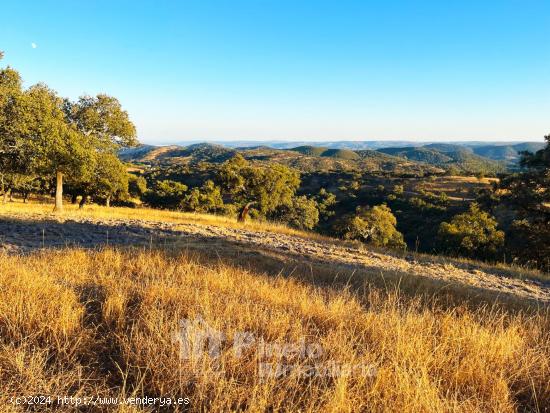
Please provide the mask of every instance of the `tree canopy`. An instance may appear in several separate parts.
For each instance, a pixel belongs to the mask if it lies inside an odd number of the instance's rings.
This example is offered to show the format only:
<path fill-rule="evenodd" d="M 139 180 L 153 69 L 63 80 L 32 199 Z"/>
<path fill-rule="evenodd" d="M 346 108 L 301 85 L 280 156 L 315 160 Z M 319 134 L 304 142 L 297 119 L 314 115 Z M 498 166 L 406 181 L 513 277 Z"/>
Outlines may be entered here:
<path fill-rule="evenodd" d="M 376 246 L 384 247 L 405 248 L 405 244 L 403 240 L 403 236 L 396 228 L 397 221 L 390 208 L 386 204 L 382 204 L 372 207 L 359 207 L 355 214 L 350 214 L 344 217 L 336 225 L 336 230 L 343 238 L 357 240 Z"/>
<path fill-rule="evenodd" d="M 497 189 L 502 195 L 499 200 L 503 202 L 514 214 L 514 219 L 511 226 L 510 236 L 508 242 L 508 248 L 513 256 L 514 261 L 529 264 L 550 271 L 550 134 L 545 137 L 546 147 L 534 153 L 524 152 L 521 159 L 522 171 L 503 179 Z"/>
<path fill-rule="evenodd" d="M 23 91 L 20 77 L 17 71 L 8 67 L 0 70 L 0 171 L 3 183 L 15 174 L 49 176 L 56 179 L 56 209 L 62 209 L 63 179 L 65 175 L 76 186 L 94 188 L 99 195 L 108 199 L 116 192 L 127 190 L 127 178 L 124 177 L 123 166 L 116 156 L 116 151 L 119 147 L 137 144 L 135 127 L 117 99 L 103 94 L 93 97 L 85 96 L 74 102 L 59 97 L 57 93 L 43 84 L 34 85 Z"/>
<path fill-rule="evenodd" d="M 244 159 L 241 155 L 237 155 L 223 164 L 218 173 L 218 179 L 222 188 L 232 199 L 234 203 L 240 207 L 254 201 L 254 208 L 263 216 L 273 211 L 280 205 L 292 203 L 292 198 L 300 184 L 299 172 L 280 164 L 254 165 Z"/>
<path fill-rule="evenodd" d="M 504 243 L 504 232 L 497 229 L 497 221 L 487 213 L 481 210 L 477 203 L 471 203 L 468 212 L 455 215 L 450 223 L 442 222 L 439 228 L 439 236 L 444 248 L 449 252 L 466 256 L 475 257 L 494 258 Z"/>

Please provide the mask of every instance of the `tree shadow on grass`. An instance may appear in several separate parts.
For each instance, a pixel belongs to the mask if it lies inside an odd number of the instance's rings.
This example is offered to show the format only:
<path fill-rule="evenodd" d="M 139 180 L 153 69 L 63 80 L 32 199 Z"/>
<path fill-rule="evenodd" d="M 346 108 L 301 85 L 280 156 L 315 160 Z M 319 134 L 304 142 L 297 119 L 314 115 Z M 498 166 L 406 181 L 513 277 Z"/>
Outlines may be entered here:
<path fill-rule="evenodd" d="M 405 271 L 387 270 L 380 266 L 371 266 L 363 264 L 350 264 L 326 261 L 313 257 L 308 257 L 288 251 L 280 252 L 260 248 L 255 245 L 248 246 L 230 240 L 210 238 L 197 242 L 193 240 L 180 244 L 180 248 L 172 248 L 173 252 L 184 251 L 205 265 L 215 266 L 220 264 L 229 265 L 273 277 L 292 277 L 304 283 L 320 287 L 340 290 L 346 289 L 355 293 L 360 299 L 368 297 L 369 291 L 374 288 L 390 293 L 397 292 L 402 296 L 420 300 L 423 304 L 440 307 L 444 309 L 462 306 L 474 309 L 482 307 L 518 311 L 548 311 L 550 303 L 527 297 L 519 297 L 511 293 L 504 293 L 459 282 L 451 282 L 426 276 L 419 276 Z"/>
<path fill-rule="evenodd" d="M 478 287 L 456 281 L 451 282 L 427 276 L 421 276 L 404 271 L 386 269 L 383 265 L 371 265 L 364 263 L 351 264 L 333 261 L 316 256 L 302 254 L 292 251 L 230 239 L 221 235 L 211 235 L 191 234 L 165 227 L 150 227 L 129 223 L 100 223 L 92 221 L 74 221 L 69 219 L 63 222 L 55 220 L 10 218 L 2 217 L 0 221 L 0 247 L 10 253 L 24 254 L 43 249 L 72 247 L 97 249 L 108 246 L 117 247 L 161 250 L 171 255 L 186 253 L 207 266 L 228 265 L 267 275 L 292 277 L 306 283 L 319 287 L 337 289 L 346 288 L 357 293 L 360 298 L 368 295 L 368 290 L 374 287 L 390 292 L 398 290 L 401 294 L 445 307 L 465 306 L 474 307 L 497 305 L 507 309 L 517 310 L 549 308 L 547 303 L 528 297 L 519 297 L 515 294 Z"/>

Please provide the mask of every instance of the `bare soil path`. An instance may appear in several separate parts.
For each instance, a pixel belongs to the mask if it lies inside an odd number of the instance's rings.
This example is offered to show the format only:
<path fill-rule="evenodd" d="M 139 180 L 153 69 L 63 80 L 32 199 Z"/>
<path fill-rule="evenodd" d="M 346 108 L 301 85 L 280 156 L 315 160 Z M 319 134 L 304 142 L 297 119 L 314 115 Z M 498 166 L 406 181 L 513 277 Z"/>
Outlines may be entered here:
<path fill-rule="evenodd" d="M 100 219 L 88 217 L 64 217 L 59 215 L 36 213 L 11 213 L 0 213 L 0 250 L 9 253 L 26 253 L 43 248 L 61 248 L 67 246 L 90 248 L 107 245 L 140 246 L 154 246 L 193 243 L 195 247 L 214 249 L 221 246 L 223 242 L 254 250 L 286 256 L 293 259 L 344 266 L 372 274 L 380 274 L 392 272 L 419 278 L 437 280 L 444 283 L 455 283 L 491 292 L 497 295 L 509 295 L 546 305 L 550 304 L 550 283 L 537 280 L 525 280 L 507 277 L 504 268 L 500 274 L 498 269 L 450 260 L 446 262 L 436 258 L 418 257 L 412 254 L 402 256 L 377 252 L 336 242 L 312 240 L 293 235 L 251 230 L 246 228 L 232 228 L 194 223 L 172 223 L 135 219 Z"/>

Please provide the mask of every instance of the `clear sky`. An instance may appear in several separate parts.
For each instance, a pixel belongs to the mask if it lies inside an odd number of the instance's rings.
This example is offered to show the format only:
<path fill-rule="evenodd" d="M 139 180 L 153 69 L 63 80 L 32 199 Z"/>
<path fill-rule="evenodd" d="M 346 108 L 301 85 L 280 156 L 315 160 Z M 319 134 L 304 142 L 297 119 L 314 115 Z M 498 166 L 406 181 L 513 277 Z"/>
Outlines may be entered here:
<path fill-rule="evenodd" d="M 457 139 L 510 140 L 524 139 L 539 140 L 550 131 L 550 0 L 466 0 L 368 1 L 324 0 L 138 1 L 19 1 L 2 2 L 0 6 L 0 50 L 5 50 L 4 62 L 18 68 L 27 85 L 42 81 L 67 97 L 103 92 L 116 96 L 130 113 L 143 142 L 162 143 L 192 140 L 271 139 L 294 140 L 357 140 L 392 139 L 445 140 Z"/>

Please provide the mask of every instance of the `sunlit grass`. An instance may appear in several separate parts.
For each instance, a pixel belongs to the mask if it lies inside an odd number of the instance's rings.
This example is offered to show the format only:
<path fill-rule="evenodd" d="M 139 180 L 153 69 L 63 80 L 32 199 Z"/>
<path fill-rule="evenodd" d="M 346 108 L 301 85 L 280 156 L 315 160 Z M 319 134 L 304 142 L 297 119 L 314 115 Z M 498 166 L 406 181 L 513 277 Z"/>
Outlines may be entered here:
<path fill-rule="evenodd" d="M 355 291 L 329 282 L 313 283 L 315 275 L 298 268 L 291 278 L 269 275 L 259 268 L 247 270 L 219 260 L 211 260 L 202 255 L 190 256 L 175 249 L 107 249 L 91 251 L 77 249 L 43 250 L 24 256 L 0 254 L 0 398 L 24 394 L 178 397 L 190 397 L 192 411 L 375 411 L 433 412 L 448 411 L 543 411 L 550 403 L 550 317 L 546 311 L 525 314 L 479 305 L 439 306 L 425 297 L 417 299 L 393 286 L 388 291 L 368 285 Z M 52 215 L 52 205 L 16 202 L 0 205 L 0 213 L 60 219 L 87 218 L 153 221 L 241 228 L 300 236 L 329 242 L 323 237 L 264 222 L 250 221 L 243 225 L 233 218 L 148 209 L 113 208 L 91 205 L 81 210 L 69 203 L 63 213 Z M 323 350 L 313 361 L 321 365 L 367 366 L 369 374 L 299 376 L 299 368 L 309 366 L 313 360 L 294 355 L 283 361 L 292 367 L 287 376 L 262 378 L 259 372 L 260 349 L 252 346 L 238 358 L 234 353 L 231 339 L 237 332 L 248 332 L 270 344 L 310 342 Z M 181 359 L 179 342 L 175 339 L 180 320 L 200 318 L 227 338 L 216 358 L 204 353 Z M 328 280 L 342 274 L 339 268 L 326 265 L 319 277 Z M 261 361 L 275 362 L 280 355 L 276 353 Z M 118 411 L 139 411 L 135 407 L 124 406 Z M 25 411 L 9 405 L 10 411 Z M 416 255 L 420 261 L 431 257 Z"/>
<path fill-rule="evenodd" d="M 42 394 L 190 396 L 192 411 L 379 411 L 439 412 L 444 411 L 543 411 L 550 403 L 550 337 L 548 316 L 542 313 L 527 316 L 488 309 L 470 310 L 461 307 L 447 310 L 402 297 L 398 291 L 386 292 L 374 289 L 361 298 L 345 291 L 315 287 L 290 278 L 271 277 L 218 263 L 200 262 L 185 255 L 155 251 L 106 249 L 102 251 L 46 250 L 27 257 L 0 255 L 0 376 L 3 397 L 18 394 Z M 302 377 L 291 372 L 288 376 L 261 378 L 258 372 L 258 350 L 252 346 L 239 358 L 233 353 L 230 340 L 224 343 L 218 358 L 204 353 L 182 360 L 178 342 L 173 339 L 181 320 L 199 318 L 228 337 L 245 330 L 270 343 L 297 343 L 302 340 L 322 346 L 322 351 L 315 362 L 375 366 L 375 376 L 357 374 L 346 377 Z M 311 361 L 292 355 L 285 363 L 302 367 Z M 267 362 L 277 359 L 277 354 L 269 356 Z"/>
<path fill-rule="evenodd" d="M 16 202 L 9 202 L 5 204 L 0 204 L 0 214 L 5 213 L 51 215 L 59 219 L 81 217 L 87 217 L 101 219 L 130 219 L 181 224 L 192 223 L 206 225 L 212 225 L 230 228 L 245 228 L 257 231 L 265 231 L 322 240 L 329 239 L 316 233 L 300 231 L 278 223 L 248 219 L 245 224 L 237 222 L 236 218 L 227 216 L 174 211 L 148 208 L 107 207 L 95 204 L 90 204 L 81 209 L 76 205 L 66 203 L 62 212 L 53 214 L 53 205 L 42 202 L 30 202 L 26 203 L 16 200 Z"/>

